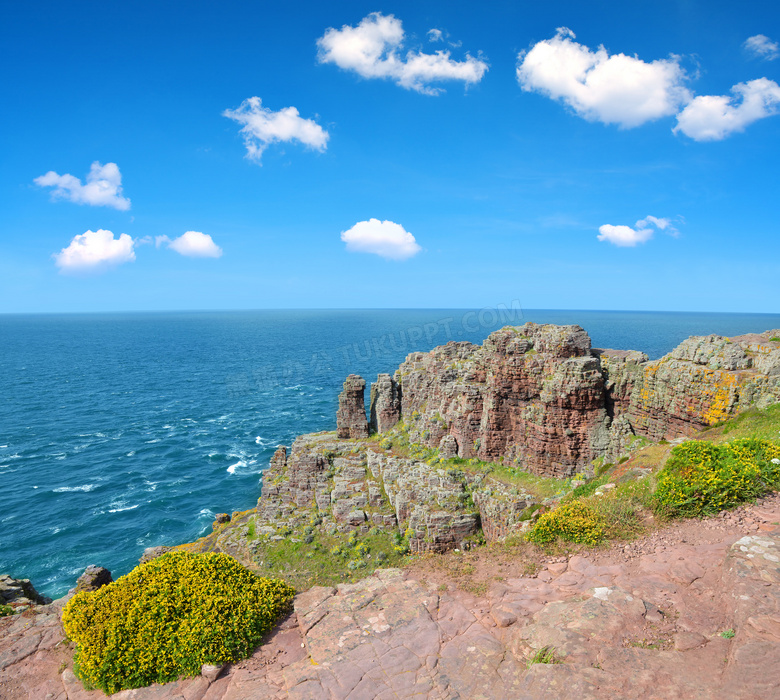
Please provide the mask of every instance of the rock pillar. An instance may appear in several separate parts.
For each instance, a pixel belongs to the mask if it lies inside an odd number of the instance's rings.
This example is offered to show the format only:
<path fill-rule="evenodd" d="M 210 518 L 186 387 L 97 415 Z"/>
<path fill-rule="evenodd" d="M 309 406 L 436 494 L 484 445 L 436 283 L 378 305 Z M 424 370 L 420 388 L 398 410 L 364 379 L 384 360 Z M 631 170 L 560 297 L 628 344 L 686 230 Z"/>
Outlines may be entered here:
<path fill-rule="evenodd" d="M 343 385 L 343 390 L 339 396 L 339 407 L 337 413 L 337 434 L 339 438 L 366 438 L 369 434 L 368 423 L 366 419 L 364 396 L 365 381 L 361 376 L 350 374 Z"/>
<path fill-rule="evenodd" d="M 382 433 L 394 427 L 400 419 L 401 403 L 400 388 L 395 380 L 388 374 L 378 374 L 376 383 L 372 383 L 370 397 L 370 427 L 372 432 Z"/>

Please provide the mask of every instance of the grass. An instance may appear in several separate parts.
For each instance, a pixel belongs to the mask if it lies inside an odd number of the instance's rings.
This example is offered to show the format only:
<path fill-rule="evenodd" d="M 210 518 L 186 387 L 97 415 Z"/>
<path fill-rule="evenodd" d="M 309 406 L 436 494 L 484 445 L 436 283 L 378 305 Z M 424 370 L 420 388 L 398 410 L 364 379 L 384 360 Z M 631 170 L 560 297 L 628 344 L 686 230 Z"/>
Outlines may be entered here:
<path fill-rule="evenodd" d="M 382 531 L 351 539 L 340 533 L 331 535 L 320 528 L 313 528 L 311 542 L 306 542 L 306 535 L 301 535 L 301 541 L 292 541 L 293 535 L 282 540 L 264 542 L 255 557 L 256 568 L 264 575 L 272 575 L 283 579 L 298 590 L 305 590 L 314 585 L 330 586 L 347 581 L 354 582 L 372 574 L 376 568 L 394 567 L 404 565 L 407 556 L 397 551 L 393 536 Z"/>
<path fill-rule="evenodd" d="M 719 633 L 719 636 L 725 639 L 732 639 L 735 635 L 735 631 L 732 629 L 728 629 Z"/>
<path fill-rule="evenodd" d="M 738 438 L 749 438 L 753 437 L 767 439 L 778 439 L 780 435 L 780 404 L 776 404 L 763 409 L 748 409 L 732 419 L 715 425 L 699 434 L 698 438 L 704 440 L 710 440 L 718 443 Z"/>
<path fill-rule="evenodd" d="M 560 664 L 564 662 L 558 655 L 554 647 L 549 645 L 541 648 L 527 661 L 527 669 L 536 664 Z"/>

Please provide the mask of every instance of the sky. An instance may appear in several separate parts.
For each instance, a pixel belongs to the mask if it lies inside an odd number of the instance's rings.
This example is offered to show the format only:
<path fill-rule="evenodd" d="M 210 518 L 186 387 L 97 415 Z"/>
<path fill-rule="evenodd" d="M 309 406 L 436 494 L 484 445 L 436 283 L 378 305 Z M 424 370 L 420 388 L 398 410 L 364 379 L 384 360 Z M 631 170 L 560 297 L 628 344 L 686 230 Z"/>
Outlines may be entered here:
<path fill-rule="evenodd" d="M 523 308 L 780 312 L 780 243 L 778 239 L 780 124 L 780 5 L 773 1 L 663 0 L 568 2 L 236 2 L 31 2 L 6 4 L 0 29 L 3 105 L 0 114 L 0 313 L 285 308 L 478 308 L 519 303 Z"/>

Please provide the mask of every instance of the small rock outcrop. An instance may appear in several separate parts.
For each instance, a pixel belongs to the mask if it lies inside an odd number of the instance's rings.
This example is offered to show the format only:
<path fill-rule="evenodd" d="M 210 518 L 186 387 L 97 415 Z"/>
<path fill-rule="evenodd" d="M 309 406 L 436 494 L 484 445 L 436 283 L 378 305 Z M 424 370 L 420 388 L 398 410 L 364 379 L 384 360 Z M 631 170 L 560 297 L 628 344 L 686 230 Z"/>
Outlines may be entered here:
<path fill-rule="evenodd" d="M 139 565 L 144 564 L 172 550 L 174 548 L 167 546 L 153 546 L 145 549 L 139 561 Z"/>
<path fill-rule="evenodd" d="M 401 418 L 401 398 L 398 383 L 388 374 L 379 374 L 376 382 L 372 384 L 370 396 L 370 428 L 372 432 L 386 432 L 395 426 Z"/>
<path fill-rule="evenodd" d="M 357 375 L 349 375 L 343 384 L 343 390 L 339 396 L 339 407 L 337 413 L 337 436 L 343 439 L 366 438 L 369 434 L 368 423 L 366 419 L 364 391 L 365 387 L 365 380 Z"/>
<path fill-rule="evenodd" d="M 8 575 L 0 575 L 0 605 L 8 605 L 20 611 L 31 605 L 42 605 L 52 603 L 51 599 L 41 595 L 38 593 L 29 579 L 15 579 Z"/>
<path fill-rule="evenodd" d="M 89 592 L 95 591 L 104 586 L 114 582 L 111 573 L 107 568 L 91 565 L 85 569 L 83 574 L 78 578 L 75 592 L 80 592 L 84 591 Z"/>

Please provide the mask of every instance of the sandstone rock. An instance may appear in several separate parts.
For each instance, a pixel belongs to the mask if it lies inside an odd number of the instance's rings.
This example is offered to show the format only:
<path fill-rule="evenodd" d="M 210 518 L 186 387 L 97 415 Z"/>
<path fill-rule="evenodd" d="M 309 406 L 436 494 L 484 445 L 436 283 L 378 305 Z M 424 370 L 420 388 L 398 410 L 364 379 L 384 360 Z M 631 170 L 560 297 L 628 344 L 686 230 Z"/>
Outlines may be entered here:
<path fill-rule="evenodd" d="M 385 432 L 395 426 L 400 419 L 401 411 L 401 405 L 400 388 L 394 379 L 388 374 L 379 374 L 376 382 L 372 384 L 370 396 L 370 427 L 372 432 Z"/>
<path fill-rule="evenodd" d="M 369 431 L 366 419 L 364 394 L 365 380 L 357 375 L 349 375 L 343 384 L 343 390 L 339 396 L 339 407 L 337 413 L 337 436 L 343 439 L 368 437 Z"/>
<path fill-rule="evenodd" d="M 143 564 L 165 554 L 173 549 L 172 547 L 164 546 L 153 546 L 145 549 L 139 561 L 139 564 Z"/>
<path fill-rule="evenodd" d="M 83 574 L 77 579 L 76 592 L 86 591 L 89 592 L 95 591 L 102 587 L 113 582 L 112 574 L 107 568 L 90 565 L 85 570 Z"/>
<path fill-rule="evenodd" d="M 201 668 L 201 675 L 205 678 L 210 682 L 213 683 L 224 669 L 224 664 L 217 665 L 213 664 L 204 664 Z"/>
<path fill-rule="evenodd" d="M 8 575 L 0 575 L 0 604 L 14 606 L 44 605 L 52 602 L 50 598 L 40 595 L 33 586 L 29 579 L 15 579 Z"/>
<path fill-rule="evenodd" d="M 578 326 L 527 325 L 507 328 L 491 333 L 482 346 L 451 342 L 428 353 L 411 353 L 395 374 L 401 395 L 401 414 L 412 441 L 453 454 L 449 437 L 455 438 L 458 456 L 518 465 L 532 472 L 557 477 L 588 471 L 596 456 L 612 462 L 633 448 L 637 434 L 654 440 L 682 438 L 753 405 L 761 407 L 780 401 L 780 345 L 765 334 L 730 339 L 717 336 L 691 337 L 662 359 L 650 362 L 643 352 L 593 349 L 586 332 Z"/>

